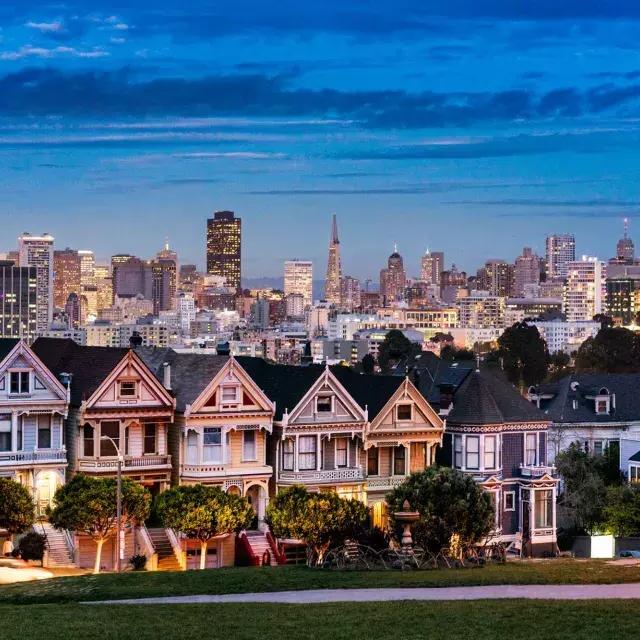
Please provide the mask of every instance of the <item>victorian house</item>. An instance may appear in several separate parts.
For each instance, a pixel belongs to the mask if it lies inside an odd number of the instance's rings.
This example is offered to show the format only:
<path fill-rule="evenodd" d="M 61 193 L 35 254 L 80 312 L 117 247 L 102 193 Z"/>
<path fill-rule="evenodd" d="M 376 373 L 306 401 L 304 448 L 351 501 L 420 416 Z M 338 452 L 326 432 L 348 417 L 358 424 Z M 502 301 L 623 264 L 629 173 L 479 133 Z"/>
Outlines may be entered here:
<path fill-rule="evenodd" d="M 15 339 L 1 339 L 0 344 L 0 476 L 12 478 L 26 486 L 32 493 L 38 514 L 43 515 L 50 504 L 55 491 L 65 480 L 67 461 L 63 424 L 67 413 L 67 389 L 47 368 L 25 342 Z"/>
<path fill-rule="evenodd" d="M 438 456 L 441 462 L 473 476 L 492 497 L 496 515 L 495 530 L 490 538 L 524 555 L 538 556 L 556 551 L 556 496 L 558 480 L 547 458 L 547 443 L 550 421 L 546 415 L 522 396 L 502 375 L 487 368 L 469 372 L 458 388 L 446 387 L 446 399 L 440 402 L 441 412 L 445 414 L 447 426 L 442 449 Z"/>

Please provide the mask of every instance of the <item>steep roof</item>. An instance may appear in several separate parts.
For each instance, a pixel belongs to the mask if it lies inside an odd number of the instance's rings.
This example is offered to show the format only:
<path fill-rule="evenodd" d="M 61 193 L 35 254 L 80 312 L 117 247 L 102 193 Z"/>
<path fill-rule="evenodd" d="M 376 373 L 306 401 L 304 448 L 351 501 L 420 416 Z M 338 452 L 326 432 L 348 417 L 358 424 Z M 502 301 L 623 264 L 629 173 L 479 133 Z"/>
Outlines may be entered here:
<path fill-rule="evenodd" d="M 37 356 L 50 371 L 59 379 L 62 373 L 71 373 L 71 405 L 78 406 L 92 395 L 129 351 L 125 348 L 82 346 L 68 339 L 38 338 L 33 344 L 32 349 Z"/>
<path fill-rule="evenodd" d="M 14 348 L 19 341 L 19 338 L 0 338 L 0 362 L 4 360 L 6 357 Z"/>
<path fill-rule="evenodd" d="M 484 368 L 479 371 L 475 370 L 468 375 L 453 397 L 453 407 L 447 418 L 447 425 L 481 425 L 511 423 L 544 422 L 548 420 L 544 413 L 523 397 L 504 377 L 500 371 L 494 371 L 488 368 Z"/>

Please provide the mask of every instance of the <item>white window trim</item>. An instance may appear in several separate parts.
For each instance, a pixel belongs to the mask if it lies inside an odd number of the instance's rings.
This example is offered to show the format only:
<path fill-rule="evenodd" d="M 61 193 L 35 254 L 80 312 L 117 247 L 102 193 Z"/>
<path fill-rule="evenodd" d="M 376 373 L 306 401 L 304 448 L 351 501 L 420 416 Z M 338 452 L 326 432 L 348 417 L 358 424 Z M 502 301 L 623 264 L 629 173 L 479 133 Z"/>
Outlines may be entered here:
<path fill-rule="evenodd" d="M 26 397 L 32 395 L 33 391 L 33 370 L 29 369 L 21 368 L 10 368 L 7 372 L 7 380 L 5 384 L 7 391 L 7 395 L 10 397 Z M 28 373 L 28 391 L 11 392 L 11 373 Z"/>
<path fill-rule="evenodd" d="M 327 394 L 318 394 L 315 399 L 315 411 L 316 415 L 324 415 L 335 414 L 335 396 Z M 331 403 L 331 407 L 330 411 L 318 411 L 318 402 L 320 398 L 329 398 Z"/>
<path fill-rule="evenodd" d="M 409 453 L 408 448 L 403 445 L 398 445 L 404 449 L 404 473 L 399 475 L 395 473 L 395 457 L 396 447 L 392 447 L 391 474 L 392 477 L 404 477 L 408 475 L 408 471 Z"/>
<path fill-rule="evenodd" d="M 367 451 L 367 458 L 366 463 L 367 477 L 380 477 L 380 447 L 371 447 Z M 368 474 L 369 462 L 369 452 L 372 448 L 376 451 L 377 465 L 376 463 L 377 469 L 377 474 Z"/>
<path fill-rule="evenodd" d="M 498 468 L 498 437 L 496 433 L 496 435 L 492 434 L 493 435 L 484 435 L 482 438 L 482 469 L 488 471 L 496 471 Z M 485 444 L 488 439 L 493 440 L 494 444 L 494 448 L 493 452 L 494 462 L 493 466 L 485 466 L 486 454 L 486 446 Z"/>
<path fill-rule="evenodd" d="M 139 388 L 140 388 L 138 380 L 119 380 L 118 383 L 118 399 L 128 399 L 126 400 L 135 399 L 139 399 Z M 134 394 L 130 395 L 122 395 L 122 386 L 124 382 L 128 384 L 133 383 L 134 385 Z"/>
<path fill-rule="evenodd" d="M 254 462 L 258 460 L 258 445 L 257 430 L 246 430 L 242 432 L 243 436 L 242 445 L 242 462 Z M 245 441 L 246 433 L 254 433 L 254 438 L 253 445 L 254 451 L 252 457 L 246 457 Z"/>
<path fill-rule="evenodd" d="M 343 436 L 334 438 L 334 469 L 349 468 L 349 441 L 348 437 L 341 437 Z M 339 440 L 343 440 L 346 441 L 346 465 L 338 465 L 337 452 L 338 450 L 337 445 Z"/>
<path fill-rule="evenodd" d="M 237 404 L 240 402 L 240 389 L 239 385 L 231 384 L 224 384 L 220 386 L 220 405 Z M 233 389 L 234 393 L 234 398 L 226 400 L 224 398 L 224 391 Z"/>
<path fill-rule="evenodd" d="M 482 453 L 481 448 L 481 439 L 479 435 L 467 435 L 464 440 L 463 447 L 464 456 L 463 457 L 464 464 L 464 468 L 473 471 L 478 471 L 482 470 L 481 464 L 481 457 Z M 478 451 L 473 453 L 478 456 L 478 467 L 471 467 L 467 466 L 467 462 L 469 453 L 468 448 L 467 441 L 470 439 L 475 439 L 478 444 Z"/>
<path fill-rule="evenodd" d="M 517 509 L 515 507 L 516 503 L 515 496 L 516 491 L 506 491 L 503 495 L 503 507 L 504 511 L 513 512 Z M 508 495 L 512 497 L 512 506 L 511 508 L 507 507 L 507 499 Z"/>
<path fill-rule="evenodd" d="M 540 433 L 538 432 L 530 433 L 532 432 L 525 432 L 523 442 L 523 462 L 525 466 L 539 466 L 540 462 Z M 527 453 L 527 436 L 534 435 L 535 437 L 535 461 L 533 465 L 530 465 L 527 461 L 526 457 Z"/>
<path fill-rule="evenodd" d="M 413 416 L 414 408 L 412 403 L 407 402 L 403 402 L 396 405 L 396 413 L 395 417 L 397 422 L 402 422 L 404 423 L 413 421 Z M 408 406 L 410 409 L 410 418 L 399 418 L 399 412 L 400 406 Z"/>

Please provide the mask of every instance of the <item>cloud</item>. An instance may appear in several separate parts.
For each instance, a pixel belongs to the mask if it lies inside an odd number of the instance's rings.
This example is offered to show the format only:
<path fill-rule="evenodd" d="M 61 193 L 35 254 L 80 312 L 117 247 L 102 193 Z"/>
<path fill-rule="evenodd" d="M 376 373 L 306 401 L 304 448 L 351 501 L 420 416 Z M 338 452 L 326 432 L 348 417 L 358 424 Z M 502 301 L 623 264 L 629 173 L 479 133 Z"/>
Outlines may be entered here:
<path fill-rule="evenodd" d="M 93 59 L 106 57 L 110 55 L 107 51 L 97 48 L 90 50 L 80 50 L 74 47 L 62 46 L 58 46 L 53 48 L 37 47 L 30 45 L 26 45 L 15 51 L 4 51 L 0 52 L 0 60 L 13 61 L 30 58 L 41 58 L 48 59 L 63 56 L 69 56 L 77 58 L 82 58 Z"/>
<path fill-rule="evenodd" d="M 564 200 L 523 198 L 506 198 L 508 199 L 488 200 L 473 200 L 449 201 L 448 204 L 466 204 L 493 206 L 516 206 L 539 207 L 566 208 L 600 208 L 608 206 L 613 207 L 637 207 L 638 201 L 620 200 L 604 198 L 600 199 L 586 199 Z"/>
<path fill-rule="evenodd" d="M 59 21 L 54 22 L 27 22 L 25 26 L 29 28 L 34 29 L 43 33 L 57 33 L 61 32 L 64 28 L 63 23 Z"/>

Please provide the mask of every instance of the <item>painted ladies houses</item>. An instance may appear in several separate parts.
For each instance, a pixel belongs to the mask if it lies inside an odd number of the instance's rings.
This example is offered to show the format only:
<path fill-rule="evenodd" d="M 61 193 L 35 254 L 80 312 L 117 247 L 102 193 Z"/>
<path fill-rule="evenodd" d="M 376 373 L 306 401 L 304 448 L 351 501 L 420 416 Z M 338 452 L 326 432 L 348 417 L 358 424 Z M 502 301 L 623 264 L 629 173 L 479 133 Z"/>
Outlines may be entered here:
<path fill-rule="evenodd" d="M 67 390 L 47 368 L 25 342 L 14 339 L 0 339 L 0 476 L 12 478 L 29 488 L 32 492 L 38 513 L 42 515 L 50 504 L 55 490 L 64 483 L 67 465 L 63 423 L 67 413 Z"/>
<path fill-rule="evenodd" d="M 471 371 L 453 393 L 453 402 L 447 409 L 447 426 L 442 450 L 438 457 L 442 462 L 474 477 L 492 497 L 496 513 L 496 526 L 492 538 L 525 555 L 538 556 L 556 551 L 556 497 L 558 481 L 554 469 L 547 461 L 547 439 L 550 422 L 544 413 L 527 401 L 499 372 L 484 368 Z"/>
<path fill-rule="evenodd" d="M 70 404 L 66 426 L 66 436 L 69 471 L 103 477 L 116 475 L 118 452 L 123 456 L 123 475 L 143 484 L 154 494 L 168 487 L 171 479 L 171 458 L 168 451 L 168 439 L 170 426 L 173 420 L 175 402 L 171 393 L 167 391 L 133 350 L 114 348 L 81 346 L 70 340 L 41 338 L 32 345 L 34 352 L 58 378 L 67 381 L 70 387 Z"/>

